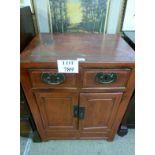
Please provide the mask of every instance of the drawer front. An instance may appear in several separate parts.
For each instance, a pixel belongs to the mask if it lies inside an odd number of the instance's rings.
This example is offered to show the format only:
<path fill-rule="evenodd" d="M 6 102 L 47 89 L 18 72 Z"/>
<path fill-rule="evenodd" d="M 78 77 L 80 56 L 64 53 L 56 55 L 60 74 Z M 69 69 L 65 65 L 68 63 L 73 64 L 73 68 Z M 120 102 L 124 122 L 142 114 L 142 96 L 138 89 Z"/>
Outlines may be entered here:
<path fill-rule="evenodd" d="M 90 87 L 96 87 L 94 88 L 99 87 L 97 88 L 106 87 L 124 87 L 125 89 L 128 79 L 129 79 L 130 71 L 132 70 L 128 69 L 86 69 L 85 71 L 84 69 L 83 78 L 83 87 L 87 88 Z"/>
<path fill-rule="evenodd" d="M 48 88 L 53 87 L 51 88 L 62 87 L 60 88 L 65 87 L 76 87 L 77 79 L 76 74 L 66 74 L 58 73 L 56 69 L 40 69 L 36 70 L 29 70 L 30 80 L 31 78 L 31 83 L 33 88 Z"/>

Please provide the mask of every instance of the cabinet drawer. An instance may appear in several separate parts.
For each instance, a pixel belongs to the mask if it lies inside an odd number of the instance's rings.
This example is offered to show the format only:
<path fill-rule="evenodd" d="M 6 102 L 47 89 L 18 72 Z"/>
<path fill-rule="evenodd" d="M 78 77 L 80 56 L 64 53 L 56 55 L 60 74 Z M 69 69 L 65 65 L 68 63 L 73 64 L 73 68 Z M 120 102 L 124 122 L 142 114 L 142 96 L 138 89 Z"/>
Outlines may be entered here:
<path fill-rule="evenodd" d="M 31 82 L 33 88 L 47 88 L 54 87 L 52 88 L 59 87 L 76 87 L 76 80 L 77 82 L 76 74 L 64 74 L 58 73 L 56 69 L 40 69 L 36 70 L 29 70 L 29 74 Z"/>
<path fill-rule="evenodd" d="M 98 88 L 105 87 L 126 87 L 127 82 L 129 78 L 130 72 L 132 70 L 128 69 L 86 69 L 85 71 L 84 69 L 83 78 L 83 87 L 100 87 Z"/>

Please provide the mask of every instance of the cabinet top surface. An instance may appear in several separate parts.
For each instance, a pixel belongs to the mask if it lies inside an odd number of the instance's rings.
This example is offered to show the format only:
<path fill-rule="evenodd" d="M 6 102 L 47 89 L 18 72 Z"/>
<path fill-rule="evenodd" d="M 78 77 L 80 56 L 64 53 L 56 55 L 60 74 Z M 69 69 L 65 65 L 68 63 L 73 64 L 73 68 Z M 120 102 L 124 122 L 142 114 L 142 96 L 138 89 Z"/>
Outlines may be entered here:
<path fill-rule="evenodd" d="M 92 63 L 90 62 L 99 63 L 134 63 L 134 52 L 131 48 L 120 36 L 116 35 L 108 35 L 98 34 L 70 33 L 58 33 L 53 35 L 48 33 L 44 33 L 37 35 L 21 54 L 21 63 L 46 62 L 56 62 L 56 60 L 67 59 L 72 59 L 83 58 L 85 59 L 84 63 Z"/>

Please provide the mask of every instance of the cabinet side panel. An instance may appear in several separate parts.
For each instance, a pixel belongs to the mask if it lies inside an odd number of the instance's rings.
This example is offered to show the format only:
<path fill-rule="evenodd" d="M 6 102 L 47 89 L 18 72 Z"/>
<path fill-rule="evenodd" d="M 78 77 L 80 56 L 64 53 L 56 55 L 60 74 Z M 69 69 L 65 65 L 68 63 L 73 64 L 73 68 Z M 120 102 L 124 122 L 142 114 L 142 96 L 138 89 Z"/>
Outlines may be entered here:
<path fill-rule="evenodd" d="M 36 101 L 31 89 L 31 86 L 29 78 L 28 73 L 24 68 L 21 68 L 20 73 L 20 77 L 22 86 L 26 97 L 31 111 L 35 122 L 40 135 L 42 140 L 46 139 L 46 137 L 45 133 L 43 129 L 43 125 L 41 121 L 40 121 L 41 119 L 39 111 L 37 106 Z"/>
<path fill-rule="evenodd" d="M 112 141 L 117 131 L 123 117 L 128 105 L 133 92 L 135 87 L 135 69 L 132 69 L 132 71 L 127 85 L 127 89 L 126 93 L 124 93 L 122 100 L 120 104 L 119 109 L 117 112 L 117 115 L 113 124 L 111 134 L 110 132 L 109 136 L 108 140 Z"/>

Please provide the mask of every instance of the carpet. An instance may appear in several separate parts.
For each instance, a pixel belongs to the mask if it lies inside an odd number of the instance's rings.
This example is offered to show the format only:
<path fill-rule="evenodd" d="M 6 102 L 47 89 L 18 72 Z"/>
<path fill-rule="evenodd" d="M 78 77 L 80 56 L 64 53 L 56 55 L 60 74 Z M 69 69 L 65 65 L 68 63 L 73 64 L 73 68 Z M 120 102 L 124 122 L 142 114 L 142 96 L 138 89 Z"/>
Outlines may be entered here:
<path fill-rule="evenodd" d="M 134 155 L 135 153 L 135 131 L 134 129 L 130 129 L 128 133 L 128 134 L 123 137 L 116 135 L 114 141 L 110 142 L 108 142 L 104 140 L 51 140 L 46 142 L 36 143 L 32 142 L 30 146 L 30 149 L 28 155 Z"/>

